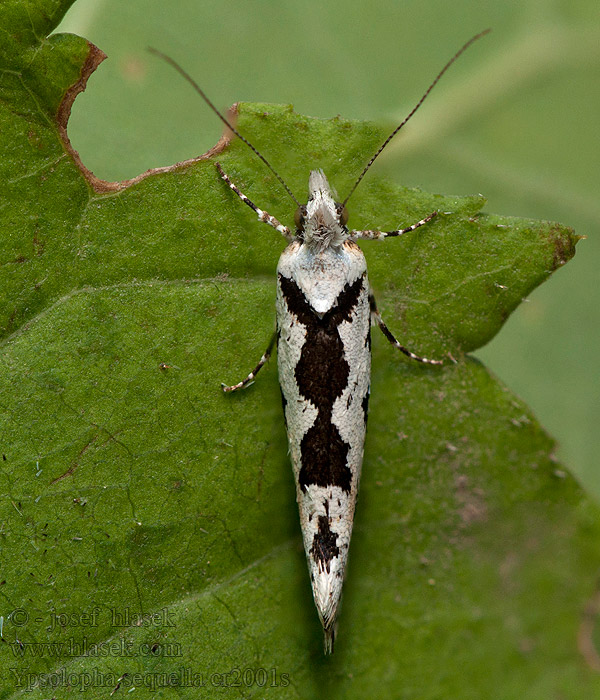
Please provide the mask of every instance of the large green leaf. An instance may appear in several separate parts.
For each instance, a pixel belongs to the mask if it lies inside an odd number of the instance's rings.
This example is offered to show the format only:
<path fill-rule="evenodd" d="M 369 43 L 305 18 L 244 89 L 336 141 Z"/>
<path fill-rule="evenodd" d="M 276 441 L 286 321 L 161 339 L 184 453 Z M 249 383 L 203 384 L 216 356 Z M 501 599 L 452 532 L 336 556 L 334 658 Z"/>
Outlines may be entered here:
<path fill-rule="evenodd" d="M 77 0 L 60 25 L 100 45 L 110 57 L 94 75 L 93 88 L 75 102 L 69 131 L 87 166 L 106 179 L 121 179 L 204 152 L 218 140 L 221 125 L 187 85 L 145 51 L 150 44 L 176 57 L 222 109 L 237 100 L 293 103 L 297 111 L 314 116 L 388 120 L 390 130 L 404 118 L 446 60 L 471 35 L 489 26 L 494 31 L 466 53 L 445 77 L 374 167 L 403 185 L 419 185 L 432 192 L 484 193 L 493 212 L 568 222 L 588 239 L 568 269 L 534 291 L 510 318 L 500 335 L 476 354 L 522 398 L 559 442 L 558 453 L 590 491 L 600 498 L 597 370 L 600 360 L 600 285 L 596 284 L 600 246 L 597 184 L 600 180 L 600 141 L 597 137 L 597 115 L 600 110 L 600 16 L 598 0 L 503 2 L 472 0 L 412 0 L 396 3 L 385 0 L 306 0 L 295 2 L 226 0 L 226 4 L 180 0 L 166 11 L 164 0 Z M 284 171 L 295 155 L 287 152 L 286 161 L 273 163 Z"/>
<path fill-rule="evenodd" d="M 443 213 L 430 225 L 401 240 L 364 246 L 375 291 L 391 328 L 416 352 L 457 358 L 442 368 L 415 367 L 378 337 L 374 339 L 373 399 L 361 492 L 336 654 L 325 659 L 304 563 L 274 367 L 266 368 L 255 386 L 239 395 L 224 396 L 218 382 L 241 378 L 260 356 L 273 328 L 273 273 L 283 242 L 236 199 L 214 171 L 215 154 L 123 185 L 100 182 L 80 167 L 64 136 L 69 104 L 101 55 L 83 39 L 65 35 L 47 38 L 70 3 L 10 0 L 0 10 L 4 31 L 0 111 L 3 189 L 2 238 L 1 486 L 1 697 L 16 697 L 37 686 L 31 697 L 63 696 L 71 685 L 87 685 L 93 698 L 136 688 L 136 696 L 158 697 L 148 686 L 169 684 L 162 697 L 304 697 L 504 698 L 592 697 L 600 688 L 577 650 L 577 632 L 591 662 L 594 642 L 579 617 L 592 594 L 599 557 L 597 511 L 552 456 L 553 444 L 524 405 L 465 353 L 489 341 L 522 298 L 572 255 L 577 237 L 561 225 L 480 214 L 484 199 L 433 196 L 370 177 L 352 199 L 351 225 L 394 228 L 436 209 Z M 241 105 L 237 124 L 276 164 L 294 158 L 284 174 L 294 193 L 302 193 L 310 167 L 322 166 L 342 194 L 386 133 L 369 123 L 309 119 L 274 105 Z M 218 158 L 239 186 L 269 212 L 289 222 L 293 207 L 243 143 L 220 144 Z"/>

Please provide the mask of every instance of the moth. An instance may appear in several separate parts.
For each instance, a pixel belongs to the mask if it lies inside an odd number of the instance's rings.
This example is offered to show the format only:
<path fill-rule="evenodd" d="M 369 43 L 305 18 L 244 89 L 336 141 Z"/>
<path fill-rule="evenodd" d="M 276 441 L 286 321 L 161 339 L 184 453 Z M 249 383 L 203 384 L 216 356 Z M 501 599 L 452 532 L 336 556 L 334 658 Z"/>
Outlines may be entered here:
<path fill-rule="evenodd" d="M 155 50 L 151 50 L 172 65 L 196 90 L 227 127 L 252 149 L 277 178 L 297 206 L 294 231 L 253 203 L 232 181 L 219 163 L 215 164 L 222 179 L 239 198 L 257 214 L 259 220 L 276 229 L 289 242 L 278 262 L 276 304 L 277 328 L 257 366 L 238 384 L 221 386 L 225 392 L 237 391 L 251 384 L 277 344 L 279 380 L 297 496 L 302 534 L 314 599 L 324 633 L 324 650 L 326 654 L 333 652 L 337 617 L 346 568 L 362 465 L 370 389 L 371 345 L 370 328 L 376 324 L 395 347 L 412 360 L 432 365 L 441 365 L 442 361 L 419 356 L 399 343 L 383 321 L 368 282 L 366 260 L 356 240 L 379 240 L 409 233 L 433 220 L 438 212 L 431 212 L 415 223 L 392 231 L 356 230 L 348 228 L 347 202 L 377 157 L 417 110 L 446 71 L 469 46 L 490 30 L 486 30 L 471 38 L 446 64 L 408 115 L 384 142 L 367 164 L 344 200 L 339 202 L 323 171 L 313 168 L 308 179 L 308 202 L 302 205 L 263 155 L 218 111 L 191 77 L 169 57 Z"/>

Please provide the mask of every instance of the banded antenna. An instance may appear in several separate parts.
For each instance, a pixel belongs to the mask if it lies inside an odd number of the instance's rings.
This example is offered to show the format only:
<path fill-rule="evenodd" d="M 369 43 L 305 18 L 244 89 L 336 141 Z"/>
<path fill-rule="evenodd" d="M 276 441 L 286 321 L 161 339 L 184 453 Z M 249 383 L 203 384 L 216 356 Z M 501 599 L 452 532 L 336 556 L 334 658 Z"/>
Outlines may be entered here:
<path fill-rule="evenodd" d="M 272 172 L 298 207 L 302 206 L 283 179 L 267 160 L 230 122 L 214 105 L 193 78 L 171 57 L 152 47 L 148 47 L 148 51 L 160 58 L 173 67 L 194 89 L 202 98 L 209 107 L 228 128 L 249 147 Z M 416 112 L 448 69 L 473 43 L 491 31 L 489 28 L 474 36 L 462 46 L 459 50 L 446 64 L 433 81 L 415 106 L 407 116 L 394 130 L 387 138 L 369 161 L 357 179 L 349 193 L 343 202 L 342 207 L 346 204 L 371 166 L 392 139 Z"/>
<path fill-rule="evenodd" d="M 489 28 L 474 36 L 462 46 L 458 52 L 450 59 L 436 77 L 418 102 L 408 115 L 394 130 L 387 138 L 369 161 L 356 181 L 350 192 L 343 202 L 342 206 L 345 206 L 348 201 L 369 169 L 376 159 L 392 139 L 417 111 L 432 90 L 444 74 L 455 61 L 476 41 L 491 31 Z"/>
<path fill-rule="evenodd" d="M 276 177 L 299 208 L 301 205 L 283 179 L 260 152 L 235 128 L 225 116 L 223 116 L 192 77 L 173 59 L 169 56 L 154 48 L 148 47 L 148 51 L 160 58 L 173 67 L 196 91 L 210 108 L 228 128 L 250 148 L 271 171 Z"/>

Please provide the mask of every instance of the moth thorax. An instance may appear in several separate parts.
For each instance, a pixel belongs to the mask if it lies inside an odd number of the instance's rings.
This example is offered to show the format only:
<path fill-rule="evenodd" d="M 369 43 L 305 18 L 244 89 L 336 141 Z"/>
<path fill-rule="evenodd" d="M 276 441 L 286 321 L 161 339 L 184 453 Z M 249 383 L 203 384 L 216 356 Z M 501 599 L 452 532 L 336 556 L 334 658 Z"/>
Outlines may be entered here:
<path fill-rule="evenodd" d="M 306 213 L 303 230 L 305 244 L 322 249 L 329 247 L 339 247 L 348 236 L 344 226 L 340 222 L 340 216 L 334 196 L 327 179 L 322 170 L 312 170 L 309 179 L 309 199 L 306 206 Z"/>

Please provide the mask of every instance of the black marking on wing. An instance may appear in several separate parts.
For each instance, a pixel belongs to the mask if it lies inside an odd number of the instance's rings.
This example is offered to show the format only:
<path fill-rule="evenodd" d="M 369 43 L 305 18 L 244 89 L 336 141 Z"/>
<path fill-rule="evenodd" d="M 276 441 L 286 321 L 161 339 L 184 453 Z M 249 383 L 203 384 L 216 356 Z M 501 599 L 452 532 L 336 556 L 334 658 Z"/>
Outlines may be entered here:
<path fill-rule="evenodd" d="M 352 472 L 347 465 L 347 456 L 350 445 L 343 441 L 336 426 L 331 421 L 321 420 L 321 414 L 302 439 L 301 444 L 302 465 L 299 475 L 299 483 L 305 492 L 311 484 L 324 487 L 331 486 L 338 486 L 348 493 L 351 489 Z"/>
<path fill-rule="evenodd" d="M 313 543 L 309 552 L 321 570 L 326 570 L 329 574 L 331 560 L 339 555 L 339 549 L 336 545 L 337 539 L 337 534 L 330 529 L 328 517 L 324 515 L 320 515 L 318 519 L 318 532 L 314 534 Z"/>
<path fill-rule="evenodd" d="M 344 348 L 338 328 L 341 323 L 351 319 L 363 289 L 365 273 L 353 283 L 345 285 L 334 306 L 322 316 L 318 315 L 310 305 L 296 282 L 279 274 L 280 286 L 288 308 L 306 328 L 306 337 L 298 364 L 294 371 L 300 394 L 318 408 L 318 416 L 313 425 L 306 433 L 301 442 L 301 467 L 298 481 L 305 492 L 310 484 L 326 487 L 337 486 L 349 493 L 351 486 L 352 474 L 347 464 L 347 454 L 351 446 L 342 439 L 338 429 L 331 421 L 333 404 L 347 387 L 350 369 L 344 355 Z"/>
<path fill-rule="evenodd" d="M 287 419 L 286 412 L 287 400 L 285 396 L 280 386 L 280 388 L 283 414 L 284 418 L 284 422 L 287 429 Z M 276 339 L 277 349 L 279 352 L 279 346 L 281 339 L 281 331 L 278 325 L 276 332 Z"/>
<path fill-rule="evenodd" d="M 370 390 L 368 388 L 367 392 L 363 398 L 362 404 L 362 408 L 364 413 L 364 417 L 365 425 L 366 425 L 368 417 L 368 410 L 370 394 Z"/>
<path fill-rule="evenodd" d="M 283 410 L 284 422 L 287 428 L 287 419 L 286 412 L 287 400 L 282 390 L 280 390 L 281 395 L 282 407 Z"/>

